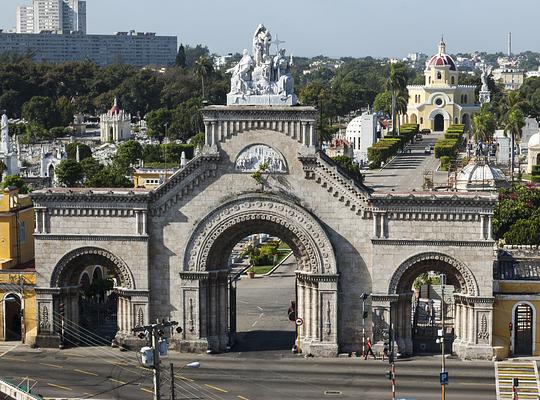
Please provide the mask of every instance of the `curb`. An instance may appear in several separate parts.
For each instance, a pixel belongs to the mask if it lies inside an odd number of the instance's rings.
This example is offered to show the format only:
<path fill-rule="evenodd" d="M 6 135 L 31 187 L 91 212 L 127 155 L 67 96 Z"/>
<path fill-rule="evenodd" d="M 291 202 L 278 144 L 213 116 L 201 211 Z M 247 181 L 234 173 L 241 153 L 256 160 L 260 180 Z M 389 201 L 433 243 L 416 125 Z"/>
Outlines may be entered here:
<path fill-rule="evenodd" d="M 292 250 L 279 262 L 279 263 L 268 272 L 265 274 L 260 275 L 262 276 L 269 276 L 287 260 L 288 260 L 293 253 Z"/>

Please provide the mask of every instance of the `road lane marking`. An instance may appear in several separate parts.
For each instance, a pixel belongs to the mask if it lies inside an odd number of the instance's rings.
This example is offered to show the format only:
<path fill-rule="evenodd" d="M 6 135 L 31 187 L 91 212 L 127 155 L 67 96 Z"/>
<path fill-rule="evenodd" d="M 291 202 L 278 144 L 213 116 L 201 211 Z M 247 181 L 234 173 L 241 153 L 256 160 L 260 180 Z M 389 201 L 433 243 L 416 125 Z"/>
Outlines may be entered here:
<path fill-rule="evenodd" d="M 117 383 L 122 384 L 124 385 L 128 383 L 123 381 L 122 381 L 114 379 L 115 378 L 107 378 L 111 381 Z"/>
<path fill-rule="evenodd" d="M 87 356 L 76 354 L 68 354 L 69 357 L 74 357 L 83 358 L 87 358 Z"/>
<path fill-rule="evenodd" d="M 249 400 L 249 399 L 243 396 L 239 395 L 236 397 L 241 400 Z"/>
<path fill-rule="evenodd" d="M 7 360 L 21 362 L 25 362 L 28 360 L 14 358 L 10 357 L 1 357 L 2 360 Z"/>
<path fill-rule="evenodd" d="M 258 322 L 259 321 L 255 321 L 252 325 L 253 328 Z"/>
<path fill-rule="evenodd" d="M 19 342 L 18 344 L 16 344 L 9 349 L 5 351 L 5 352 L 0 355 L 0 357 L 2 357 L 10 352 L 19 346 Z"/>
<path fill-rule="evenodd" d="M 264 315 L 264 313 L 262 313 L 259 315 L 259 319 L 261 319 Z"/>
<path fill-rule="evenodd" d="M 88 375 L 97 376 L 98 376 L 98 374 L 93 372 L 86 371 L 78 369 L 74 369 L 74 371 L 84 374 Z"/>
<path fill-rule="evenodd" d="M 40 365 L 42 365 L 51 367 L 61 369 L 64 367 L 62 366 L 61 366 L 53 364 L 44 363 L 40 363 Z"/>
<path fill-rule="evenodd" d="M 206 386 L 220 392 L 224 393 L 228 393 L 228 391 L 224 389 L 208 384 L 205 384 L 205 386 Z"/>
<path fill-rule="evenodd" d="M 194 380 L 181 375 L 175 375 L 175 377 L 189 382 L 194 382 Z"/>
<path fill-rule="evenodd" d="M 263 311 L 263 308 L 259 306 L 255 306 L 261 311 Z"/>
<path fill-rule="evenodd" d="M 153 390 L 148 389 L 143 387 L 141 387 L 140 390 L 143 391 L 153 394 L 154 393 Z"/>
<path fill-rule="evenodd" d="M 48 383 L 46 384 L 53 387 L 60 388 L 66 390 L 72 391 L 72 389 L 68 387 L 63 386 L 50 383 Z"/>

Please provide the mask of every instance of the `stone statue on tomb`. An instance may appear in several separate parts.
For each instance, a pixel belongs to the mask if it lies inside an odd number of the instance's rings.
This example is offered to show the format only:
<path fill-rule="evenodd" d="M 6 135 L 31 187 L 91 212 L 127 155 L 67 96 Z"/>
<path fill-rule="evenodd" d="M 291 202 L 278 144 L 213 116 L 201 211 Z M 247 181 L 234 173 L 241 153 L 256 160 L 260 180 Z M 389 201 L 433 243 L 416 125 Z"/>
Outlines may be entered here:
<path fill-rule="evenodd" d="M 492 71 L 492 67 L 493 66 L 485 65 L 481 67 L 481 78 L 482 84 L 481 91 L 485 92 L 489 91 L 488 82 L 488 78 Z"/>
<path fill-rule="evenodd" d="M 6 154 L 10 153 L 9 129 L 8 118 L 5 112 L 3 112 L 0 122 L 0 152 L 4 154 Z"/>

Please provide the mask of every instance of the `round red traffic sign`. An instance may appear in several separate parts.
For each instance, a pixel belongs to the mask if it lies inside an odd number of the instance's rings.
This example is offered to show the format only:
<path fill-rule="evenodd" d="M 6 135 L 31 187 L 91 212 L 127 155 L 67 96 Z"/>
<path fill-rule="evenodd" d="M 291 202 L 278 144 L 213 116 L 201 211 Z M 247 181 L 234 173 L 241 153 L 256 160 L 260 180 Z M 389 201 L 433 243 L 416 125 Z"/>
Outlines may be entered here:
<path fill-rule="evenodd" d="M 297 326 L 299 326 L 303 325 L 304 322 L 302 318 L 297 318 L 295 322 Z"/>

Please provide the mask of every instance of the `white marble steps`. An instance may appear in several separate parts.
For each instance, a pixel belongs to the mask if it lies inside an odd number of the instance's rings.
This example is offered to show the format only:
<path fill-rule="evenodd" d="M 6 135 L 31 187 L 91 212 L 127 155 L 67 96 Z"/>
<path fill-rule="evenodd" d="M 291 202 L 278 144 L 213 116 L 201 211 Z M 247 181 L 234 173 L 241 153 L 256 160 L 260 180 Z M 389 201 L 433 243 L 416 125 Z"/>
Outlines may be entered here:
<path fill-rule="evenodd" d="M 530 399 L 538 400 L 540 394 L 539 387 L 537 366 L 535 361 L 524 361 L 520 362 L 504 361 L 495 363 L 497 400 L 513 400 L 512 383 L 512 379 L 517 377 L 519 381 L 517 391 L 519 400 Z"/>

